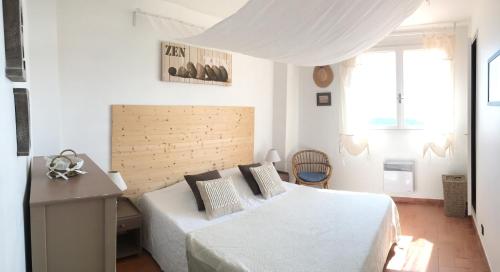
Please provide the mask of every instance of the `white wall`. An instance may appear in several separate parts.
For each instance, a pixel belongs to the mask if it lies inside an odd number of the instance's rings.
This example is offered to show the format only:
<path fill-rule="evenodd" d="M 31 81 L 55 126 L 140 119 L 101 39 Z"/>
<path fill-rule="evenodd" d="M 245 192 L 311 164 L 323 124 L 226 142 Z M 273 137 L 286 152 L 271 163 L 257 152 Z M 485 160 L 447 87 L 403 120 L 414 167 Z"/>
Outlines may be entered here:
<path fill-rule="evenodd" d="M 299 98 L 301 82 L 300 79 L 300 68 L 296 66 L 288 64 L 287 67 L 287 86 L 286 109 L 286 151 L 285 155 L 286 165 L 285 169 L 290 172 L 291 170 L 292 156 L 298 151 L 299 139 Z M 275 125 L 279 126 L 279 122 Z M 289 177 L 292 179 L 295 177 Z"/>
<path fill-rule="evenodd" d="M 23 216 L 23 199 L 25 194 L 27 178 L 27 170 L 29 161 L 29 157 L 17 157 L 16 131 L 14 101 L 12 89 L 14 85 L 4 76 L 5 66 L 5 57 L 3 29 L 3 19 L 0 19 L 0 27 L 1 31 L 0 40 L 0 135 L 0 164 L 3 168 L 0 172 L 0 214 L 2 218 L 0 221 L 0 271 L 25 271 L 24 221 Z M 0 4 L 0 14 L 3 14 L 2 7 Z"/>
<path fill-rule="evenodd" d="M 369 136 L 370 149 L 369 155 L 365 153 L 357 157 L 346 155 L 340 155 L 338 142 L 339 116 L 339 81 L 337 77 L 331 86 L 325 89 L 317 88 L 312 79 L 312 68 L 302 68 L 300 75 L 302 84 L 300 94 L 299 145 L 303 148 L 315 148 L 327 152 L 333 161 L 333 175 L 331 187 L 335 189 L 383 193 L 383 162 L 387 159 L 414 159 L 416 163 L 415 183 L 416 191 L 411 194 L 399 194 L 404 196 L 439 199 L 443 197 L 441 178 L 441 174 L 466 174 L 466 111 L 467 69 L 468 54 L 467 47 L 467 28 L 457 28 L 457 42 L 455 56 L 455 97 L 456 109 L 455 122 L 456 145 L 453 158 L 422 157 L 423 136 L 421 131 L 409 130 L 372 130 Z M 332 91 L 332 107 L 316 107 L 316 93 L 321 91 Z M 338 71 L 334 65 L 334 73 L 338 76 Z"/>
<path fill-rule="evenodd" d="M 29 35 L 25 35 L 25 40 L 32 45 L 25 48 L 26 53 L 30 56 L 30 61 L 28 62 L 30 75 L 31 90 L 32 130 L 32 138 L 36 141 L 32 151 L 39 155 L 54 154 L 61 150 L 61 98 L 59 88 L 58 65 L 58 57 L 56 4 L 56 0 L 48 0 L 40 1 L 26 0 L 27 4 L 25 10 L 25 22 L 30 30 Z M 41 21 L 37 18 L 45 18 Z"/>
<path fill-rule="evenodd" d="M 111 122 L 110 105 L 116 104 L 192 105 L 251 106 L 255 107 L 255 160 L 262 160 L 272 143 L 273 83 L 273 62 L 233 53 L 233 85 L 228 87 L 162 82 L 160 80 L 160 42 L 167 36 L 149 25 L 144 19 L 139 20 L 136 27 L 132 26 L 132 11 L 136 8 L 171 16 L 201 25 L 210 25 L 217 19 L 159 0 L 138 1 L 124 0 L 99 1 L 95 0 L 54 0 L 57 5 L 55 9 L 56 18 L 49 18 L 54 12 L 54 7 L 49 11 L 31 14 L 30 22 L 34 25 L 49 21 L 38 28 L 46 28 L 50 33 L 54 32 L 52 21 L 57 20 L 57 33 L 47 39 L 58 39 L 55 44 L 33 37 L 32 50 L 42 46 L 51 52 L 58 51 L 57 58 L 52 59 L 42 56 L 32 60 L 34 66 L 32 73 L 42 77 L 46 72 L 42 67 L 57 63 L 58 88 L 61 95 L 61 102 L 54 107 L 60 107 L 61 117 L 61 139 L 59 144 L 51 143 L 42 137 L 34 139 L 35 154 L 42 155 L 64 148 L 72 148 L 80 152 L 88 153 L 104 170 L 110 167 L 110 126 Z M 44 127 L 41 122 L 51 116 L 43 107 L 36 107 L 33 114 L 40 116 L 33 129 L 35 134 L 51 133 L 57 137 L 57 133 Z M 56 95 L 49 86 L 35 86 L 39 96 L 49 96 Z M 39 0 L 29 0 L 29 6 L 37 7 Z M 49 143 L 51 147 L 41 148 Z"/>
<path fill-rule="evenodd" d="M 291 161 L 293 154 L 298 150 L 298 129 L 299 103 L 300 77 L 300 68 L 294 65 L 279 63 L 275 63 L 274 68 L 274 74 L 273 131 L 273 147 L 277 150 L 281 157 L 281 161 L 275 164 L 278 170 L 290 171 L 291 167 Z M 293 180 L 293 176 L 289 177 Z"/>
<path fill-rule="evenodd" d="M 288 84 L 287 79 L 287 64 L 281 63 L 275 63 L 274 68 L 274 83 L 273 106 L 273 124 L 282 124 L 280 125 L 273 125 L 273 139 L 272 143 L 273 147 L 277 150 L 279 154 L 283 161 L 277 163 L 276 166 L 279 169 L 286 169 L 287 165 L 285 158 L 286 158 L 286 154 L 287 120 L 287 88 Z"/>
<path fill-rule="evenodd" d="M 482 223 L 485 228 L 485 236 L 480 235 L 492 271 L 500 271 L 500 215 L 499 211 L 500 205 L 500 169 L 499 165 L 500 143 L 500 107 L 487 106 L 487 68 L 488 60 L 500 47 L 500 17 L 498 13 L 500 9 L 500 1 L 494 0 L 482 0 L 477 2 L 477 7 L 472 19 L 471 37 L 478 31 L 477 78 L 477 197 L 477 207 L 475 218 L 478 231 Z"/>

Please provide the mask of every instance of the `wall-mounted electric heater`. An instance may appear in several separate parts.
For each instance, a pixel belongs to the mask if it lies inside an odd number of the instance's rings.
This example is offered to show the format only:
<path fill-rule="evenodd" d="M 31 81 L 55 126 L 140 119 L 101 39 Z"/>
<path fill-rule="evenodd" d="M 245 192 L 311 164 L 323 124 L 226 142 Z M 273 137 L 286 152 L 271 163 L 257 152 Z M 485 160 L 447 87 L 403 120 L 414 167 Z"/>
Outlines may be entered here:
<path fill-rule="evenodd" d="M 415 165 L 414 161 L 406 160 L 388 160 L 384 162 L 384 192 L 389 193 L 405 193 L 414 192 L 414 173 Z"/>

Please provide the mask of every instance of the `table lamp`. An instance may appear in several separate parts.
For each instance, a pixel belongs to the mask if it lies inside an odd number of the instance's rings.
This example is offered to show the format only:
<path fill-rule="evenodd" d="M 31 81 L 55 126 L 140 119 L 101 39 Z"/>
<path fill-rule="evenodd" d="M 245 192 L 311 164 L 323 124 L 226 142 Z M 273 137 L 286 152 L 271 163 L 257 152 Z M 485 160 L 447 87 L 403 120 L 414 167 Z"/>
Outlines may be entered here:
<path fill-rule="evenodd" d="M 281 159 L 276 149 L 273 149 L 275 148 L 269 150 L 266 156 L 266 159 L 264 159 L 268 162 L 272 162 L 274 166 L 276 161 L 277 162 L 281 161 Z"/>
<path fill-rule="evenodd" d="M 127 190 L 127 186 L 125 182 L 120 173 L 121 172 L 115 171 L 109 171 L 108 174 L 109 177 L 122 192 L 126 190 Z"/>

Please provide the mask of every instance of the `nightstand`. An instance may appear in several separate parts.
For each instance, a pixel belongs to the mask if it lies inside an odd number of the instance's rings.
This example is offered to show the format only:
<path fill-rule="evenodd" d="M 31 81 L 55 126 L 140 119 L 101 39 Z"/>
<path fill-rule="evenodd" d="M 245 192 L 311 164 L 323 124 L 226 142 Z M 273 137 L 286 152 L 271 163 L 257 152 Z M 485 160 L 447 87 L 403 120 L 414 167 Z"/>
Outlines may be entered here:
<path fill-rule="evenodd" d="M 117 250 L 116 254 L 117 258 L 121 258 L 133 255 L 137 255 L 142 253 L 142 216 L 140 212 L 128 198 L 122 197 L 118 199 L 117 212 Z"/>
<path fill-rule="evenodd" d="M 291 181 L 289 179 L 289 173 L 284 171 L 277 170 L 277 171 L 279 175 L 282 180 L 287 182 Z"/>

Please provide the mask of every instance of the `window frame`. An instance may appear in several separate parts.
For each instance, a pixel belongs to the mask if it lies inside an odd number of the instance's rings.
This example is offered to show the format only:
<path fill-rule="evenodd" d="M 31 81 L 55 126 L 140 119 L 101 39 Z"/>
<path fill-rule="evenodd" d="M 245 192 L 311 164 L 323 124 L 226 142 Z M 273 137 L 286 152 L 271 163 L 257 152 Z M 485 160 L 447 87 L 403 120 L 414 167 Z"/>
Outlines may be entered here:
<path fill-rule="evenodd" d="M 389 46 L 382 46 L 374 47 L 366 53 L 373 52 L 380 52 L 391 51 L 395 52 L 396 56 L 396 91 L 394 99 L 395 99 L 397 107 L 397 126 L 370 126 L 369 130 L 423 130 L 426 128 L 423 126 L 419 127 L 409 126 L 405 126 L 404 121 L 404 107 L 405 103 L 404 86 L 404 67 L 403 54 L 405 50 L 413 50 L 424 49 L 423 45 L 419 44 L 403 44 L 405 45 Z M 401 95 L 401 102 L 399 102 L 399 98 Z"/>

